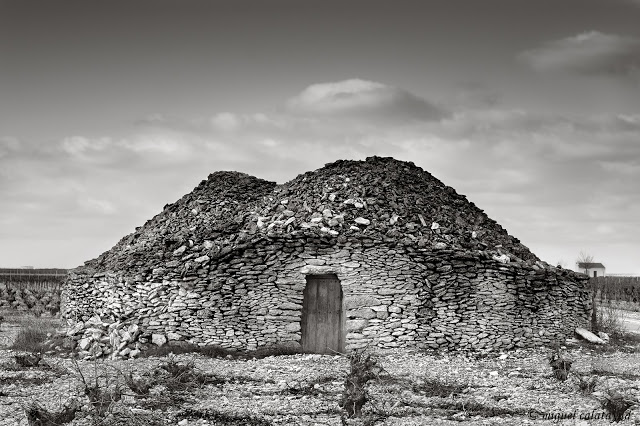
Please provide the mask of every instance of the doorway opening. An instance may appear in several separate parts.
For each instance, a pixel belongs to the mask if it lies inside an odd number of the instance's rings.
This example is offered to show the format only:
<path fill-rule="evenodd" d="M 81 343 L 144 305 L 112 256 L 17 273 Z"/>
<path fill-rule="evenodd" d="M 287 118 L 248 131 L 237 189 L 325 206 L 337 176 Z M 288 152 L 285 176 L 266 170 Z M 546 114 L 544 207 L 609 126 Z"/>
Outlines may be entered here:
<path fill-rule="evenodd" d="M 344 352 L 343 320 L 342 300 L 343 296 L 341 284 L 335 274 L 328 274 L 324 275 L 307 275 L 306 284 L 303 295 L 303 306 L 301 322 L 301 328 L 302 340 L 301 345 L 303 353 L 334 354 L 338 352 Z"/>

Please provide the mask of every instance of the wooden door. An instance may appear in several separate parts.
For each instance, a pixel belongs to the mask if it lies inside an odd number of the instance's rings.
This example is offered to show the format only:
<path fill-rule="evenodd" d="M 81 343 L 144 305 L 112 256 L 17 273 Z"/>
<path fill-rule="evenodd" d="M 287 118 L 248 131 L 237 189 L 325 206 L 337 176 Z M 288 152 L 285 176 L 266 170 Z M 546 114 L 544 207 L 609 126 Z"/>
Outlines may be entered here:
<path fill-rule="evenodd" d="M 304 292 L 304 296 L 301 325 L 302 333 L 302 351 L 306 353 L 334 354 L 338 352 L 343 352 L 342 313 L 342 290 L 340 282 L 334 274 L 329 275 L 310 275 L 305 278 L 307 282 Z"/>

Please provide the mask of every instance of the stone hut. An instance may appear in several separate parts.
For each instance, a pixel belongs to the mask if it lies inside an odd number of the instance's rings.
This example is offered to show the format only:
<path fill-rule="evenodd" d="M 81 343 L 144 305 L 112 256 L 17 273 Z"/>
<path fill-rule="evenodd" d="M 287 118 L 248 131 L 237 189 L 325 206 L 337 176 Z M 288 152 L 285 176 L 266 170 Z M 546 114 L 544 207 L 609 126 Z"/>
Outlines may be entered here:
<path fill-rule="evenodd" d="M 71 272 L 63 288 L 63 316 L 69 323 L 68 333 L 86 353 L 133 356 L 152 345 L 187 343 L 250 350 L 274 346 L 289 346 L 306 352 L 333 353 L 370 345 L 386 348 L 407 346 L 451 350 L 499 350 L 553 343 L 572 335 L 575 327 L 587 325 L 591 306 L 586 276 L 545 264 L 470 201 L 416 165 L 388 158 L 372 157 L 362 161 L 337 161 L 280 185 L 237 172 L 215 172 L 193 190 L 118 242 L 112 249 Z"/>

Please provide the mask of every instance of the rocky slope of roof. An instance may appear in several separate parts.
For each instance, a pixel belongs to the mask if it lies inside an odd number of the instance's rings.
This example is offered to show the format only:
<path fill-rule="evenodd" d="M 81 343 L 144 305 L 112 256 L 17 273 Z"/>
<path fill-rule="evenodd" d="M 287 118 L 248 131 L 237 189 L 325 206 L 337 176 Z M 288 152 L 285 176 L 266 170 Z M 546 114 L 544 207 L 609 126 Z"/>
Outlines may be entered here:
<path fill-rule="evenodd" d="M 363 161 L 337 161 L 315 171 L 305 173 L 284 184 L 280 185 L 236 172 L 217 172 L 175 203 L 165 206 L 164 210 L 133 233 L 123 238 L 114 248 L 86 264 L 99 270 L 136 272 L 158 267 L 175 266 L 183 262 L 213 258 L 220 253 L 241 244 L 264 238 L 324 237 L 342 242 L 355 238 L 435 249 L 484 250 L 517 261 L 538 261 L 537 257 L 480 209 L 457 192 L 414 164 L 389 158 L 371 157 Z"/>
<path fill-rule="evenodd" d="M 218 240 L 233 243 L 234 238 L 245 225 L 248 211 L 255 209 L 255 205 L 270 193 L 277 184 L 238 172 L 219 171 L 211 174 L 192 191 L 174 203 L 165 205 L 163 211 L 148 221 L 134 232 L 121 239 L 113 248 L 85 264 L 105 270 L 132 270 L 138 268 L 149 268 L 164 262 L 164 258 L 174 258 L 174 250 L 184 247 L 199 249 L 204 241 Z"/>

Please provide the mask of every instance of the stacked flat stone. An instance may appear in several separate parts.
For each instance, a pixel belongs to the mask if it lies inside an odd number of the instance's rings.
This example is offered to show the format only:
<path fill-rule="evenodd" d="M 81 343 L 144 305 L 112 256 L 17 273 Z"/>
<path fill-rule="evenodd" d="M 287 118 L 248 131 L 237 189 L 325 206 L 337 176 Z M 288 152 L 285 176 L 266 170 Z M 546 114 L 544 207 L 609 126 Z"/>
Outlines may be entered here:
<path fill-rule="evenodd" d="M 132 356 L 152 345 L 183 342 L 249 350 L 274 345 L 300 346 L 300 324 L 306 275 L 335 273 L 342 285 L 346 349 L 372 344 L 384 347 L 409 346 L 455 349 L 503 349 L 550 343 L 572 334 L 575 327 L 586 323 L 590 309 L 586 277 L 546 265 L 481 210 L 428 173 L 410 163 L 375 156 L 363 162 L 339 161 L 280 185 L 234 172 L 218 172 L 117 244 L 113 249 L 70 273 L 64 288 L 64 314 L 84 355 Z M 113 345 L 111 334 L 132 327 L 137 331 Z M 95 332 L 95 323 L 102 323 L 103 334 Z"/>

